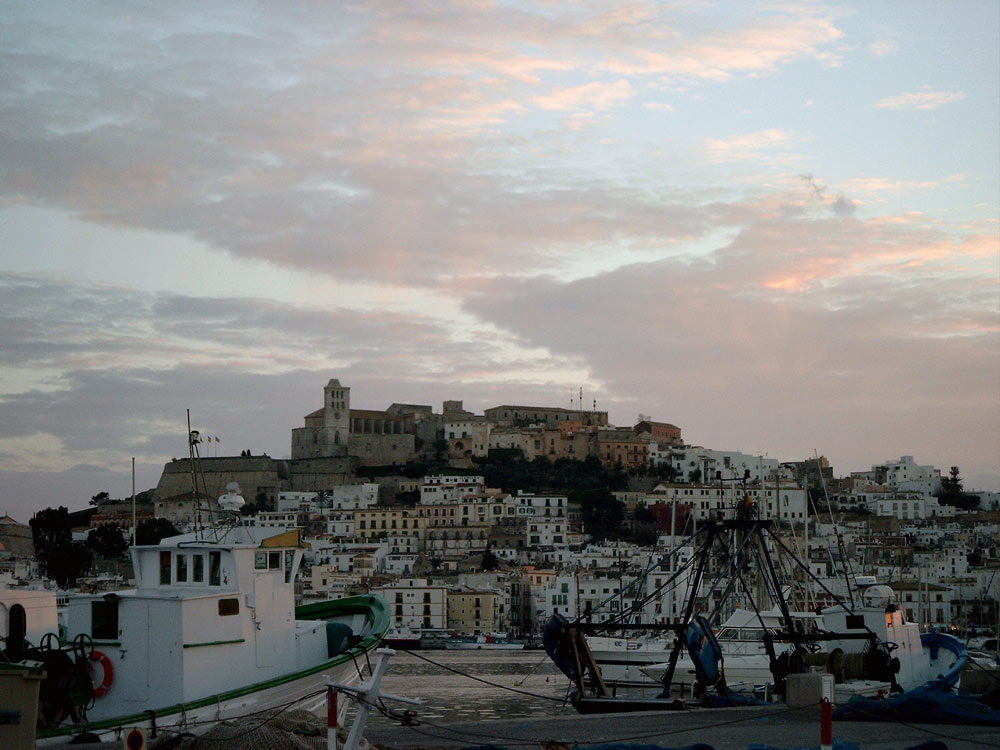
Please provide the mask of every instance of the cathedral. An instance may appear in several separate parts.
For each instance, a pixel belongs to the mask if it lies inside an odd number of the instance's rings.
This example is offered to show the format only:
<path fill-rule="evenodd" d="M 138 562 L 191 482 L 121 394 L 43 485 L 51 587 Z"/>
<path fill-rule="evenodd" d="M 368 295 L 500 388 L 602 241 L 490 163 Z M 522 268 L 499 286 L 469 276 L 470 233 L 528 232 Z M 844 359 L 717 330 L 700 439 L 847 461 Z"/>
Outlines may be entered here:
<path fill-rule="evenodd" d="M 415 457 L 415 444 L 414 413 L 396 408 L 385 411 L 350 409 L 350 388 L 342 385 L 338 379 L 331 379 L 324 388 L 323 407 L 305 416 L 303 427 L 292 429 L 291 459 L 323 458 L 341 456 L 357 456 L 363 465 L 388 465 L 405 463 Z"/>

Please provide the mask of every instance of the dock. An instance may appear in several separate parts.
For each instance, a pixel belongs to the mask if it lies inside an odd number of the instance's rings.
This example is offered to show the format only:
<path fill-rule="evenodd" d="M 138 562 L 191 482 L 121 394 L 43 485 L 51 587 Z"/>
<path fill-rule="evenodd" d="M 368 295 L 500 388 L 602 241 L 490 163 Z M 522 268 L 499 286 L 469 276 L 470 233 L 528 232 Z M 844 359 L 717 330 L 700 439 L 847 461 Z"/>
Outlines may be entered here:
<path fill-rule="evenodd" d="M 720 750 L 820 748 L 820 710 L 818 705 L 791 709 L 785 706 L 761 706 L 589 715 L 524 718 L 485 722 L 449 723 L 423 723 L 418 726 L 369 726 L 365 735 L 371 745 L 386 750 L 425 750 L 441 748 L 531 748 L 567 748 L 606 744 L 678 748 L 701 744 Z M 928 724 L 906 724 L 870 721 L 833 721 L 834 747 L 843 750 L 854 746 L 862 750 L 905 750 L 919 747 L 923 750 L 980 750 L 984 748 L 1000 748 L 1000 733 L 995 727 Z"/>

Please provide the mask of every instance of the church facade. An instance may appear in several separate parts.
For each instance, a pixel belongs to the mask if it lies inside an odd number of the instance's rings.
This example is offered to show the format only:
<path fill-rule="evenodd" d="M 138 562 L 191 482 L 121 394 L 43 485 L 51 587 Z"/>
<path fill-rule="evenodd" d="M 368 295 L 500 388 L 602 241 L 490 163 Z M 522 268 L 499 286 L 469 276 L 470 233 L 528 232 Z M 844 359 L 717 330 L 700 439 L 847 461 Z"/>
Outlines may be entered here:
<path fill-rule="evenodd" d="M 356 456 L 362 465 L 376 466 L 406 463 L 416 457 L 416 439 L 414 425 L 414 414 L 398 408 L 384 411 L 352 409 L 350 405 L 350 388 L 342 385 L 338 379 L 331 379 L 324 388 L 324 406 L 305 416 L 303 427 L 292 429 L 291 459 L 323 458 L 342 456 Z"/>

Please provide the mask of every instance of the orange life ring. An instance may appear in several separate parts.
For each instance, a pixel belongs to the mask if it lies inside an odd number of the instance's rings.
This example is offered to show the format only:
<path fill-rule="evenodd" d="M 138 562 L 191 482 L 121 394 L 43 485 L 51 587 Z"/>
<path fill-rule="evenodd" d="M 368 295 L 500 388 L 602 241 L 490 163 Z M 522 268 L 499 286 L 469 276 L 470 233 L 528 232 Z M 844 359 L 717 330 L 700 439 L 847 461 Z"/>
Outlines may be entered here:
<path fill-rule="evenodd" d="M 94 650 L 90 658 L 91 662 L 100 662 L 103 672 L 103 677 L 101 683 L 95 686 L 92 693 L 95 698 L 101 697 L 106 694 L 112 683 L 113 679 L 113 667 L 108 657 L 101 652 Z"/>

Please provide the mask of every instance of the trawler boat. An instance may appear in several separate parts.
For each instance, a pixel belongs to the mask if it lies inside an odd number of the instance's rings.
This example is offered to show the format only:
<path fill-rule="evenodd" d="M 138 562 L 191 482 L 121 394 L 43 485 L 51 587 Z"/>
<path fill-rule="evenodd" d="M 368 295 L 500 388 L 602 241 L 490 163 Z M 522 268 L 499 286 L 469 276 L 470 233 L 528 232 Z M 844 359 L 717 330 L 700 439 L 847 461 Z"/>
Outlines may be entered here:
<path fill-rule="evenodd" d="M 587 635 L 587 644 L 606 680 L 626 682 L 660 681 L 660 677 L 653 677 L 650 668 L 662 677 L 662 670 L 655 670 L 656 666 L 668 659 L 674 642 L 674 635 L 647 631 L 639 634 L 609 635 Z M 781 610 L 775 609 L 760 611 L 759 616 L 748 608 L 737 608 L 720 627 L 716 637 L 724 657 L 730 657 L 757 654 L 766 656 L 763 638 L 764 632 L 777 633 L 783 627 Z M 822 627 L 822 617 L 812 612 L 793 612 L 792 616 L 795 629 L 799 632 L 814 632 Z"/>
<path fill-rule="evenodd" d="M 964 645 L 950 635 L 934 632 L 921 634 L 919 625 L 904 620 L 895 600 L 895 594 L 889 586 L 872 586 L 863 592 L 861 605 L 852 611 L 840 604 L 824 609 L 821 617 L 814 620 L 814 635 L 824 631 L 852 635 L 856 637 L 824 640 L 822 650 L 803 654 L 799 667 L 817 668 L 834 675 L 842 693 L 848 693 L 852 681 L 861 690 L 867 690 L 870 680 L 863 680 L 868 633 L 875 634 L 878 643 L 886 644 L 890 658 L 889 669 L 881 674 L 888 681 L 879 683 L 887 693 L 910 690 L 934 679 L 951 687 L 958 683 L 966 658 Z M 721 666 L 728 687 L 750 689 L 769 684 L 774 680 L 770 661 L 761 639 L 759 652 L 729 653 L 722 647 Z M 670 664 L 665 661 L 641 669 L 646 676 L 657 682 L 662 682 Z M 697 671 L 692 667 L 675 671 L 674 682 L 695 682 Z M 722 646 L 722 635 L 727 629 L 723 627 L 717 642 Z M 784 654 L 786 660 L 792 659 L 791 654 Z"/>
<path fill-rule="evenodd" d="M 235 525 L 167 538 L 158 544 L 131 548 L 135 589 L 95 595 L 70 595 L 64 640 L 54 630 L 40 636 L 33 620 L 52 613 L 21 610 L 11 615 L 3 658 L 9 662 L 42 664 L 47 676 L 40 688 L 38 744 L 54 744 L 84 731 L 104 737 L 135 727 L 148 733 L 193 731 L 216 722 L 287 705 L 321 689 L 323 674 L 342 686 L 358 682 L 365 654 L 377 648 L 390 625 L 388 605 L 377 596 L 360 596 L 294 606 L 293 583 L 305 550 L 299 532 Z"/>
<path fill-rule="evenodd" d="M 823 611 L 822 620 L 795 618 L 784 598 L 783 586 L 770 549 L 781 549 L 793 559 L 794 555 L 772 530 L 772 521 L 759 519 L 749 498 L 735 509 L 734 518 L 706 522 L 692 539 L 699 539 L 699 552 L 689 562 L 688 596 L 680 619 L 666 623 L 630 623 L 628 613 L 604 622 L 568 621 L 557 613 L 547 623 L 543 635 L 546 651 L 560 670 L 577 686 L 571 697 L 573 705 L 582 713 L 684 708 L 684 688 L 691 685 L 693 694 L 706 699 L 712 691 L 732 705 L 736 700 L 727 684 L 736 677 L 753 683 L 756 679 L 773 687 L 773 693 L 785 694 L 787 677 L 820 668 L 832 673 L 842 682 L 849 679 L 882 684 L 887 692 L 898 692 L 931 680 L 954 686 L 966 661 L 966 650 L 959 640 L 943 633 L 921 634 L 917 625 L 904 622 L 888 587 L 876 586 L 866 589 L 863 607 L 846 606 L 815 577 L 814 581 L 838 604 Z M 756 565 L 763 588 L 780 614 L 773 628 L 760 615 L 762 609 L 751 599 L 763 652 L 726 655 L 708 617 L 701 615 L 710 599 L 701 584 L 712 565 L 726 566 L 715 572 L 715 580 L 729 579 L 729 592 L 738 581 L 749 594 L 746 575 Z M 626 633 L 634 631 L 649 633 L 670 647 L 656 669 L 647 663 L 636 670 L 644 678 L 621 686 L 629 690 L 636 683 L 661 684 L 656 697 L 619 695 L 614 680 L 605 677 L 599 638 L 604 633 Z M 627 654 L 627 667 L 654 654 L 654 649 L 630 648 L 628 639 L 620 638 L 618 654 Z"/>

